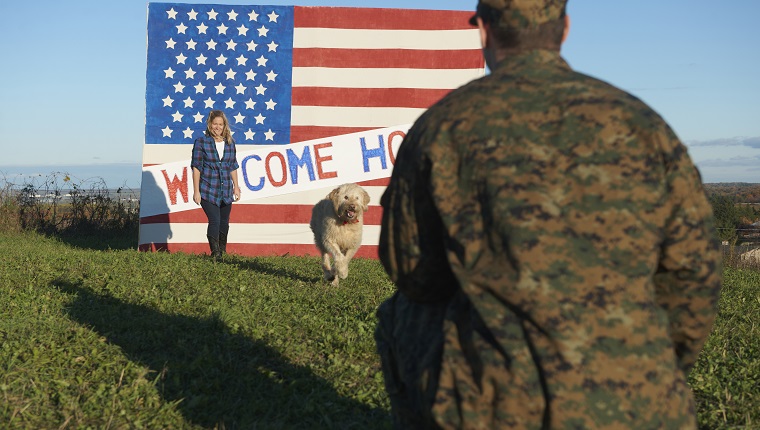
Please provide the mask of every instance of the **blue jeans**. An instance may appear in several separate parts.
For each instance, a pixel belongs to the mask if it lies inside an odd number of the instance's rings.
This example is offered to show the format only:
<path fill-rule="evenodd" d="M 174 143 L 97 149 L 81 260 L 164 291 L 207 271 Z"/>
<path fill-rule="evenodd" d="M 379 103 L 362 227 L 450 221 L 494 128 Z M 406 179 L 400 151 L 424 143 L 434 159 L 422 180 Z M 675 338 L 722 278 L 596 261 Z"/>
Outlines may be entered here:
<path fill-rule="evenodd" d="M 228 234 L 229 228 L 229 221 L 232 203 L 226 204 L 222 202 L 220 207 L 206 200 L 201 199 L 201 206 L 208 219 L 207 235 L 218 240 L 220 233 Z"/>

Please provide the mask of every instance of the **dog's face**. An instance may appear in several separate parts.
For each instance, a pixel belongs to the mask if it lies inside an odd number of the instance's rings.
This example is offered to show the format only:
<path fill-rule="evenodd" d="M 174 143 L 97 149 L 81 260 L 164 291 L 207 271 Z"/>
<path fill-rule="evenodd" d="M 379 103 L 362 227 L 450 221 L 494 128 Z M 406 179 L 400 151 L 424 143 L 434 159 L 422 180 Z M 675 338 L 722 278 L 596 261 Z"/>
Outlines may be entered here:
<path fill-rule="evenodd" d="M 357 222 L 361 216 L 368 208 L 370 197 L 366 191 L 355 183 L 352 183 L 342 185 L 330 192 L 327 198 L 332 201 L 336 215 L 345 222 Z"/>

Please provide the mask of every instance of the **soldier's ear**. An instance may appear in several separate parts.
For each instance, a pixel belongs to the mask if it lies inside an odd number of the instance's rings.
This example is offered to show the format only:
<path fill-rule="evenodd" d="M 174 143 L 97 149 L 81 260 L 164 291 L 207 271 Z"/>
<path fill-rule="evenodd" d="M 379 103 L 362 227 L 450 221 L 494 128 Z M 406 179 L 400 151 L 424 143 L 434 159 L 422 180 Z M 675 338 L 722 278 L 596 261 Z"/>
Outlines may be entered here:
<path fill-rule="evenodd" d="M 487 26 L 479 15 L 476 20 L 479 31 L 481 46 L 484 49 L 488 48 L 489 36 Z"/>
<path fill-rule="evenodd" d="M 570 23 L 571 23 L 569 15 L 565 15 L 564 19 L 565 23 L 565 25 L 562 38 L 562 42 L 563 44 L 566 40 L 568 36 L 570 28 Z"/>

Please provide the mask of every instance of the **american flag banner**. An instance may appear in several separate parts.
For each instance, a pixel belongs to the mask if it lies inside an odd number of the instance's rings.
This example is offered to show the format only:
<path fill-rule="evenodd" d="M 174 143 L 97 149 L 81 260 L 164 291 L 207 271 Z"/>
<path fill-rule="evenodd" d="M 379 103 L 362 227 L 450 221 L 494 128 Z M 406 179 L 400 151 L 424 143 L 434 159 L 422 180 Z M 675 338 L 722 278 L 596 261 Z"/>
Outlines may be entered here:
<path fill-rule="evenodd" d="M 208 112 L 218 108 L 227 114 L 239 154 L 253 148 L 272 147 L 321 139 L 412 123 L 423 111 L 453 89 L 485 73 L 478 34 L 467 22 L 473 12 L 368 8 L 152 3 L 148 4 L 145 143 L 143 147 L 143 180 L 141 184 L 141 200 L 163 201 L 168 189 L 172 199 L 192 199 L 192 176 L 189 166 L 193 141 L 203 133 Z M 309 225 L 312 206 L 327 195 L 331 188 L 296 191 L 291 187 L 282 194 L 234 203 L 231 215 L 228 252 L 244 255 L 317 255 Z M 141 213 L 139 249 L 207 253 L 206 218 L 200 207 L 187 210 L 155 210 L 154 204 L 151 213 Z M 364 241 L 357 256 L 376 258 L 381 214 L 379 202 L 388 178 L 359 182 L 371 194 L 370 210 L 365 214 Z M 186 160 L 187 169 L 155 175 L 146 173 L 161 164 L 173 165 Z"/>

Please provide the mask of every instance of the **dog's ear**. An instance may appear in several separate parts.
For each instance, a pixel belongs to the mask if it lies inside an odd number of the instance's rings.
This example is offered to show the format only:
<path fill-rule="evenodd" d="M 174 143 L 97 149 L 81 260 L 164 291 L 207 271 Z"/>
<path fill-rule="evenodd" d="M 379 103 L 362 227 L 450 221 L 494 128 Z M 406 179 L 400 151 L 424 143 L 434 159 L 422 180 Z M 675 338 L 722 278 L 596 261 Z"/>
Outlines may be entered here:
<path fill-rule="evenodd" d="M 335 213 L 337 214 L 339 213 L 341 201 L 340 200 L 340 191 L 341 191 L 340 187 L 334 189 L 328 194 L 326 198 L 332 202 Z"/>
<path fill-rule="evenodd" d="M 368 205 L 370 201 L 370 197 L 366 190 L 362 189 L 363 207 L 363 211 L 367 211 L 368 209 Z"/>

